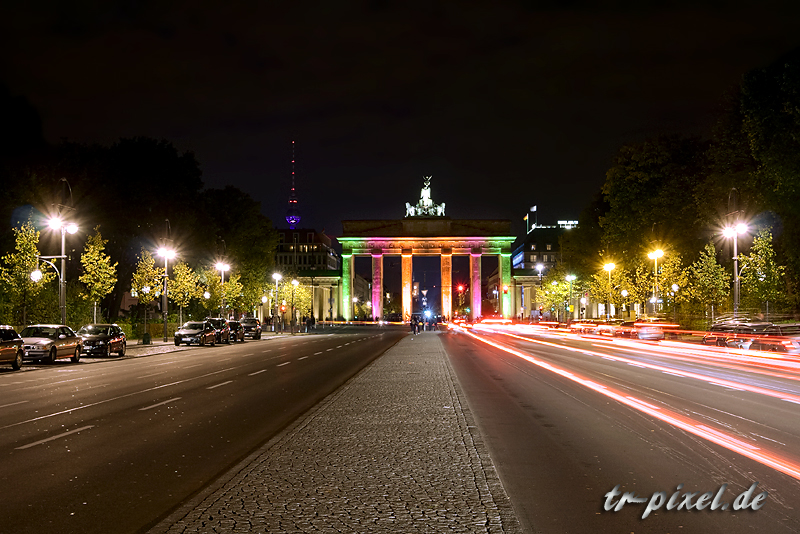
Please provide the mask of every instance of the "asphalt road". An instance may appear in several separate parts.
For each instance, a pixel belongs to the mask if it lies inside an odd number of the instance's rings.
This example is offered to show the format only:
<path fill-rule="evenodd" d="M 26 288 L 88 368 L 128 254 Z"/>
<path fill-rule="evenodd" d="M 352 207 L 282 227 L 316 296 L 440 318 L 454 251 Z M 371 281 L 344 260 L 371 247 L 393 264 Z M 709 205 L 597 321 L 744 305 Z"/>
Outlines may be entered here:
<path fill-rule="evenodd" d="M 517 337 L 486 332 L 474 337 L 461 330 L 441 337 L 496 467 L 526 532 L 727 532 L 800 532 L 800 446 L 800 381 L 797 365 L 678 344 L 637 342 L 555 335 L 522 335 Z M 727 483 L 721 502 L 730 502 L 758 481 L 753 497 L 766 490 L 768 495 L 759 511 L 666 510 L 665 505 L 642 520 L 646 504 L 627 504 L 618 512 L 604 510 L 605 494 L 618 485 L 621 492 L 633 492 L 650 500 L 653 492 L 665 492 L 668 498 L 683 484 L 680 493 L 697 492 L 692 500 Z"/>
<path fill-rule="evenodd" d="M 76 365 L 64 359 L 53 365 L 31 367 L 26 365 L 21 372 L 0 372 L 0 474 L 3 497 L 0 501 L 0 533 L 119 533 L 143 531 L 258 447 L 339 386 L 406 334 L 406 328 L 370 328 L 340 327 L 322 333 L 210 347 L 199 347 L 145 357 L 118 359 L 97 364 L 95 359 L 84 359 Z"/>

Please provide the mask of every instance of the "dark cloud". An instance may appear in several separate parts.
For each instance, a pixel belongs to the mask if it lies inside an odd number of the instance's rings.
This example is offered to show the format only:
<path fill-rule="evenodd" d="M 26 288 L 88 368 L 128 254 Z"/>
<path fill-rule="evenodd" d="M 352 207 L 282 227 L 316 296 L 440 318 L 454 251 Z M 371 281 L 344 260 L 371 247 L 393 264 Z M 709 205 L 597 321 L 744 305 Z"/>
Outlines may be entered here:
<path fill-rule="evenodd" d="M 433 175 L 433 196 L 453 217 L 511 217 L 518 225 L 529 205 L 538 204 L 541 222 L 576 217 L 602 182 L 608 163 L 620 144 L 660 133 L 706 134 L 724 92 L 736 84 L 747 70 L 764 65 L 800 43 L 800 19 L 793 3 L 705 3 L 571 2 L 566 9 L 562 2 L 324 2 L 315 7 L 299 2 L 228 2 L 213 6 L 200 2 L 85 2 L 22 4 L 1 23 L 2 78 L 14 94 L 25 96 L 41 114 L 46 138 L 110 143 L 122 136 L 143 135 L 166 139 L 198 155 L 207 186 L 237 185 L 262 202 L 263 211 L 280 226 L 288 197 L 292 139 L 297 141 L 298 194 L 305 224 L 337 233 L 344 218 L 402 217 L 404 202 L 417 199 L 423 175 Z"/>

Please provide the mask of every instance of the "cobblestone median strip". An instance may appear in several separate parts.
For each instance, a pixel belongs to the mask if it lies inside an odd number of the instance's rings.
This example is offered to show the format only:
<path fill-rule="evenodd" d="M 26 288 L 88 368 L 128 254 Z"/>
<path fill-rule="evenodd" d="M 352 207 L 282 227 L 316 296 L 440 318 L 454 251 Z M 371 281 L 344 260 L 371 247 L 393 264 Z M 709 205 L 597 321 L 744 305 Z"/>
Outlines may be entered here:
<path fill-rule="evenodd" d="M 522 532 L 462 395 L 437 333 L 426 333 L 413 337 L 407 336 L 364 370 L 198 496 L 149 532 L 153 533 L 236 532 L 372 532 L 401 533 L 424 532 L 515 533 Z"/>

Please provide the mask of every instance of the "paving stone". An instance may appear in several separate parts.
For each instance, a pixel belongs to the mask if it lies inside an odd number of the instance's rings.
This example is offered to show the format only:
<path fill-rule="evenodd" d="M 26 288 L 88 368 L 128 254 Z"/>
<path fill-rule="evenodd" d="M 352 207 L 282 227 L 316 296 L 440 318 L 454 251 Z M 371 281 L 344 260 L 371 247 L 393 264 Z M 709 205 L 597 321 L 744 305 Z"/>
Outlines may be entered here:
<path fill-rule="evenodd" d="M 427 533 L 450 532 L 479 533 L 515 533 L 522 532 L 462 395 L 437 332 L 428 332 L 405 338 L 258 451 L 157 526 L 151 533 L 246 532 L 250 530 L 307 533 L 369 532 L 374 533 Z"/>

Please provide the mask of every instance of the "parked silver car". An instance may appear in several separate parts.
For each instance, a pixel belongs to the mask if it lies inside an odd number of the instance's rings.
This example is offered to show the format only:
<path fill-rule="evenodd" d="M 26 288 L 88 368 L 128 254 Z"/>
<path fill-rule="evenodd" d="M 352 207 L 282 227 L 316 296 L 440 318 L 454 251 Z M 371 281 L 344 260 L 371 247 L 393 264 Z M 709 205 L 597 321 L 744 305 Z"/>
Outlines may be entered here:
<path fill-rule="evenodd" d="M 23 339 L 24 359 L 31 360 L 44 360 L 50 363 L 55 363 L 56 359 L 69 357 L 75 363 L 79 362 L 82 349 L 81 338 L 66 325 L 41 324 L 26 327 L 20 334 Z"/>

